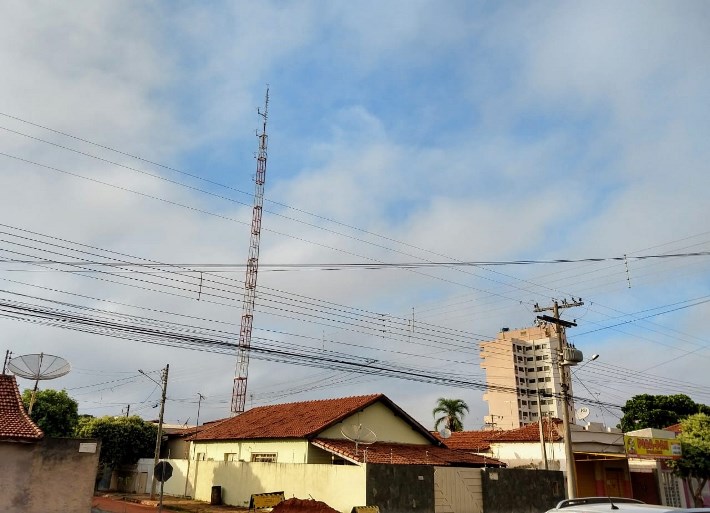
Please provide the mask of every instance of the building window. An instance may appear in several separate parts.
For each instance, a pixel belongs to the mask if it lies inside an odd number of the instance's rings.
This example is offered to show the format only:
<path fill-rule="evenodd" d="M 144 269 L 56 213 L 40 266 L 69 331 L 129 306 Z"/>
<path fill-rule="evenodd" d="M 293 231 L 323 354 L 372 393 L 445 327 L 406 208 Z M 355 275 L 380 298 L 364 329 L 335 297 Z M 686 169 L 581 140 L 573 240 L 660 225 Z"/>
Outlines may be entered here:
<path fill-rule="evenodd" d="M 251 462 L 259 462 L 276 463 L 277 459 L 277 453 L 251 453 Z"/>
<path fill-rule="evenodd" d="M 238 461 L 237 454 L 235 453 L 224 453 L 224 460 L 225 462 L 229 462 Z"/>
<path fill-rule="evenodd" d="M 535 370 L 535 368 L 534 367 L 531 367 L 527 368 L 527 371 L 530 372 L 534 372 Z"/>
<path fill-rule="evenodd" d="M 537 367 L 537 371 L 539 372 L 543 371 L 543 367 Z"/>
<path fill-rule="evenodd" d="M 205 461 L 205 453 L 201 452 L 197 452 L 199 453 L 196 453 L 196 460 L 199 461 Z"/>
<path fill-rule="evenodd" d="M 544 370 L 547 371 L 549 371 L 550 370 L 550 366 L 544 366 Z"/>
<path fill-rule="evenodd" d="M 533 357 L 527 357 L 527 361 L 533 361 Z"/>
<path fill-rule="evenodd" d="M 536 360 L 538 361 L 542 361 L 544 357 L 542 356 L 536 356 Z"/>
<path fill-rule="evenodd" d="M 530 405 L 532 406 L 536 406 L 537 405 L 537 401 L 530 401 Z"/>
<path fill-rule="evenodd" d="M 546 382 L 551 382 L 551 377 L 545 377 L 544 380 Z"/>

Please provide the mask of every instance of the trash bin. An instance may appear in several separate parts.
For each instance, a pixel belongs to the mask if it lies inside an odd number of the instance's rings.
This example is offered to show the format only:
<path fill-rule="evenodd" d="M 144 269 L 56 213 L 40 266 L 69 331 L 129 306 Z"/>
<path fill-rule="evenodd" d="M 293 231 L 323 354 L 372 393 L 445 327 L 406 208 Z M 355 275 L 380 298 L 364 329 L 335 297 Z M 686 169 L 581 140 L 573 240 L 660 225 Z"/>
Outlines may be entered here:
<path fill-rule="evenodd" d="M 213 505 L 221 505 L 222 503 L 222 487 L 220 486 L 212 486 L 211 491 L 211 499 L 210 504 Z"/>

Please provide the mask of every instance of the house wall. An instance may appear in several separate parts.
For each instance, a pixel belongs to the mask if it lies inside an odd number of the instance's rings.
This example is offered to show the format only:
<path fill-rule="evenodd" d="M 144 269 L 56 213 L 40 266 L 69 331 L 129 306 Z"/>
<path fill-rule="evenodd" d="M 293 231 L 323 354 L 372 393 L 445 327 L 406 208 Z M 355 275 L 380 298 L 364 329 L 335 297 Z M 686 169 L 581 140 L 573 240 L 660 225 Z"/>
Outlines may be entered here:
<path fill-rule="evenodd" d="M 344 438 L 341 430 L 344 425 L 361 425 L 373 431 L 380 442 L 390 442 L 414 444 L 430 444 L 431 442 L 386 406 L 378 402 L 345 419 L 341 422 L 319 433 L 318 438 L 340 439 Z"/>
<path fill-rule="evenodd" d="M 253 463 L 214 461 L 168 460 L 173 467 L 173 475 L 164 485 L 164 494 L 178 496 L 185 496 L 188 461 L 190 465 L 187 494 L 198 500 L 210 501 L 213 486 L 222 486 L 222 499 L 225 504 L 239 506 L 248 506 L 251 494 L 284 491 L 286 498 L 295 497 L 305 499 L 310 497 L 319 500 L 344 513 L 350 513 L 353 507 L 366 505 L 366 466 L 320 465 L 309 465 L 286 463 Z"/>
<path fill-rule="evenodd" d="M 277 463 L 307 463 L 308 448 L 309 444 L 306 440 L 277 440 L 270 439 L 261 441 L 253 440 L 242 442 L 233 441 L 221 442 L 196 442 L 193 453 L 198 460 L 200 452 L 204 454 L 203 460 L 225 461 L 225 454 L 228 461 L 241 461 L 250 462 L 253 453 L 277 453 Z"/>
<path fill-rule="evenodd" d="M 510 468 L 523 467 L 544 469 L 544 461 L 542 455 L 540 443 L 521 442 L 519 443 L 503 443 L 491 444 L 491 451 L 492 457 L 505 462 Z M 564 470 L 566 462 L 564 448 L 564 444 L 559 442 L 545 443 L 548 462 L 548 469 L 553 470 Z"/>
<path fill-rule="evenodd" d="M 47 438 L 39 442 L 30 444 L 7 442 L 0 443 L 0 510 L 4 513 L 61 513 L 90 510 L 98 465 L 100 445 L 99 440 L 77 439 Z M 81 443 L 95 444 L 95 452 L 79 452 Z M 81 446 L 85 450 L 92 446 Z"/>

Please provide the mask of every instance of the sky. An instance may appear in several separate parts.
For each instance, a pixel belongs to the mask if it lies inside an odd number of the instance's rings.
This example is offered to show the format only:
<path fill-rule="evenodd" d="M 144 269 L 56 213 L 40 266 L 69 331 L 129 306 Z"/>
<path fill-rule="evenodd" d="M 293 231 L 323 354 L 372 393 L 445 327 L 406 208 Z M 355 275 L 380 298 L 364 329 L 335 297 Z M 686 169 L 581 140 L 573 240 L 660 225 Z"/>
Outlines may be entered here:
<path fill-rule="evenodd" d="M 64 389 L 79 402 L 80 413 L 98 416 L 130 413 L 157 419 L 160 370 L 169 364 L 165 422 L 191 425 L 229 415 L 250 238 L 258 137 L 268 87 L 268 153 L 257 292 L 246 407 L 383 392 L 426 427 L 433 427 L 432 411 L 439 397 L 464 399 L 469 406 L 465 429 L 480 429 L 488 409 L 482 398 L 479 344 L 506 328 L 530 327 L 535 319 L 534 305 L 581 297 L 585 305 L 562 312 L 579 325 L 567 331 L 569 340 L 587 356 L 601 355 L 574 372 L 576 406 L 590 406 L 589 420 L 615 426 L 624 402 L 635 394 L 686 394 L 708 405 L 710 248 L 710 145 L 710 6 L 705 2 L 392 2 L 89 2 L 5 1 L 0 28 L 0 296 L 0 348 L 16 355 L 45 353 L 69 360 L 72 371 L 39 387 Z M 101 321 L 98 327 L 37 317 L 37 308 Z M 104 323 L 131 327 L 119 337 Z M 184 337 L 155 337 L 155 329 Z M 21 390 L 34 385 L 20 378 Z"/>

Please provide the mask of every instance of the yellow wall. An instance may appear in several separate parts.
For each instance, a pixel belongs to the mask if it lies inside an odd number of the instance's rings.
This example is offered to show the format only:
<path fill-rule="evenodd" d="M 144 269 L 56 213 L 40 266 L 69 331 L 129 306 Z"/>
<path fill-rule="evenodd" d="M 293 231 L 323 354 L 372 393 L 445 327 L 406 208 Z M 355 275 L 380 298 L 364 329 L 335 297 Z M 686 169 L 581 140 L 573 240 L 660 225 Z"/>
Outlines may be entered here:
<path fill-rule="evenodd" d="M 261 441 L 255 440 L 241 442 L 237 441 L 213 442 L 197 442 L 191 454 L 205 453 L 205 460 L 225 461 L 225 454 L 235 454 L 232 460 L 250 462 L 252 453 L 277 453 L 277 463 L 307 463 L 308 445 L 307 440 L 274 440 L 270 439 Z"/>
<path fill-rule="evenodd" d="M 305 499 L 312 497 L 323 502 L 344 513 L 350 513 L 353 506 L 361 506 L 366 504 L 366 466 L 320 465 L 253 463 L 232 463 L 220 461 L 188 461 L 190 465 L 187 494 L 198 500 L 209 501 L 211 497 L 212 486 L 222 486 L 222 500 L 227 505 L 248 506 L 251 494 L 278 491 L 284 491 L 286 498 L 295 497 Z M 173 475 L 164 485 L 164 493 L 168 495 L 181 496 L 185 493 L 185 478 L 187 474 L 188 460 L 169 460 L 173 467 Z"/>
<path fill-rule="evenodd" d="M 319 434 L 320 438 L 340 439 L 344 438 L 341 432 L 342 425 L 361 425 L 373 431 L 380 442 L 393 442 L 415 444 L 428 444 L 432 443 L 402 419 L 394 414 L 394 412 L 381 403 L 377 402 L 364 410 L 347 418 L 342 422 L 335 425 Z"/>

